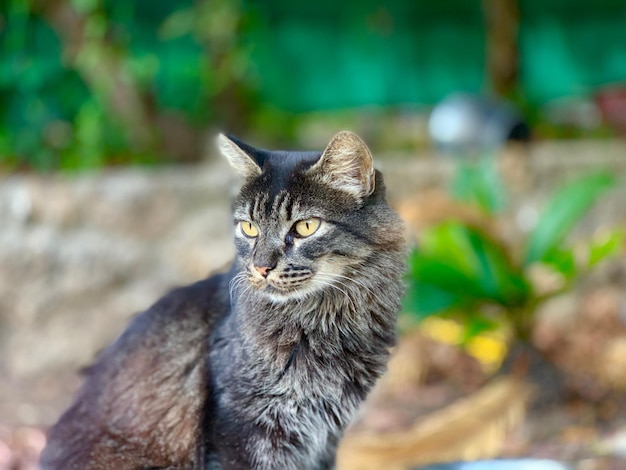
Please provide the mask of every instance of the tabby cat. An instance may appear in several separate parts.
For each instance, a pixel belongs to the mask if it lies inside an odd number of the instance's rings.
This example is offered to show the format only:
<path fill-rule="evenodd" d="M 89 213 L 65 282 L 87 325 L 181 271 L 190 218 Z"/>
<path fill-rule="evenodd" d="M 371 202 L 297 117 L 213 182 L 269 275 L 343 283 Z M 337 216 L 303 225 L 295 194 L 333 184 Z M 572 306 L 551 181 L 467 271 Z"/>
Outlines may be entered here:
<path fill-rule="evenodd" d="M 395 314 L 400 304 L 405 256 L 402 223 L 386 202 L 382 175 L 374 169 L 369 149 L 354 133 L 343 131 L 333 137 L 324 152 L 260 151 L 231 137 L 218 136 L 220 150 L 245 181 L 233 205 L 234 233 L 237 255 L 229 271 L 171 292 L 133 320 L 125 332 L 86 371 L 85 381 L 68 410 L 51 429 L 42 460 L 43 470 L 231 469 L 332 470 L 338 441 L 359 405 L 383 371 L 395 336 Z"/>

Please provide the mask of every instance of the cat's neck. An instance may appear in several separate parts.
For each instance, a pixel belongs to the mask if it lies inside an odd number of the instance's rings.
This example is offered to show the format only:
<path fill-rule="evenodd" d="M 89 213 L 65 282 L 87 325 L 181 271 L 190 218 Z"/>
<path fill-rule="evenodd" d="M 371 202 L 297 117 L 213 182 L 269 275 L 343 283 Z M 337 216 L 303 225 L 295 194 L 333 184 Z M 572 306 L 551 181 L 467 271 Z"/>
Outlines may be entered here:
<path fill-rule="evenodd" d="M 388 331 L 394 331 L 395 313 L 399 307 L 398 303 L 401 289 L 401 272 L 382 271 L 375 263 L 369 266 L 366 273 L 355 271 L 336 277 L 331 281 L 327 281 L 323 288 L 304 297 L 278 301 L 260 292 L 245 290 L 235 298 L 233 315 L 239 332 L 247 344 L 253 344 L 257 347 L 277 348 L 295 345 L 305 337 L 316 353 L 323 356 L 345 354 L 347 348 L 356 351 L 373 347 L 389 347 L 395 339 Z M 390 277 L 395 279 L 390 287 Z"/>

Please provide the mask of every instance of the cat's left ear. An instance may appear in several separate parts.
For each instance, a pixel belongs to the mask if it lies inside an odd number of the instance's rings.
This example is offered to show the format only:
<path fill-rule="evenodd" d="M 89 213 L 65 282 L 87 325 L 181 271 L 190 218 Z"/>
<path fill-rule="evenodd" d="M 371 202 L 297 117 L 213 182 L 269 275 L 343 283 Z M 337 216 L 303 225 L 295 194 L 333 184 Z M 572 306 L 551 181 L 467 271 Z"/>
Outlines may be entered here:
<path fill-rule="evenodd" d="M 230 164 L 236 171 L 247 179 L 261 174 L 262 170 L 260 166 L 254 158 L 255 149 L 232 137 L 220 133 L 217 138 L 217 143 L 220 150 L 224 157 L 228 160 Z"/>
<path fill-rule="evenodd" d="M 375 188 L 375 175 L 372 156 L 366 144 L 355 134 L 349 131 L 342 131 L 333 136 L 319 160 L 309 171 L 318 173 L 323 182 L 332 187 L 350 194 L 360 200 L 372 194 Z"/>

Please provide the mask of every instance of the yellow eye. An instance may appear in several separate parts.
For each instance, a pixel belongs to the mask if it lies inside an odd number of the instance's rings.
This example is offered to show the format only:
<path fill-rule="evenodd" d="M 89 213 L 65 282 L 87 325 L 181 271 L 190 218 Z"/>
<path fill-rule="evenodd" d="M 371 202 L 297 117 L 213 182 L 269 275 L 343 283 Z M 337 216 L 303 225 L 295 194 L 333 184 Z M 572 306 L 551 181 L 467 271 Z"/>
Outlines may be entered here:
<path fill-rule="evenodd" d="M 320 225 L 320 219 L 314 218 L 297 222 L 294 227 L 295 232 L 302 237 L 307 237 L 315 233 L 318 229 Z"/>
<path fill-rule="evenodd" d="M 259 232 L 257 228 L 253 223 L 246 221 L 241 221 L 240 224 L 241 230 L 243 233 L 245 235 L 252 238 L 256 238 L 258 236 Z"/>

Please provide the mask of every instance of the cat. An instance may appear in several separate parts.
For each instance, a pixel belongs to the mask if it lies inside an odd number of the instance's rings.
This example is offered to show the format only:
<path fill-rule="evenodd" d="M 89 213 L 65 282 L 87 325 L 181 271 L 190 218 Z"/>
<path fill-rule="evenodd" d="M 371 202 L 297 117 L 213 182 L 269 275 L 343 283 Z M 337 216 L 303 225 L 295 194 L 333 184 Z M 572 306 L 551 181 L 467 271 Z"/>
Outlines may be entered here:
<path fill-rule="evenodd" d="M 86 369 L 84 382 L 69 408 L 50 430 L 41 462 L 42 470 L 237 469 L 325 470 L 334 468 L 338 441 L 363 400 L 385 368 L 390 348 L 395 342 L 395 319 L 404 289 L 405 248 L 403 223 L 386 202 L 382 174 L 374 169 L 371 153 L 359 136 L 344 130 L 333 137 L 323 152 L 260 151 L 234 138 L 221 135 L 217 138 L 222 154 L 245 180 L 233 204 L 234 236 L 237 255 L 230 269 L 194 284 L 173 290 L 132 320 L 127 330 Z"/>

